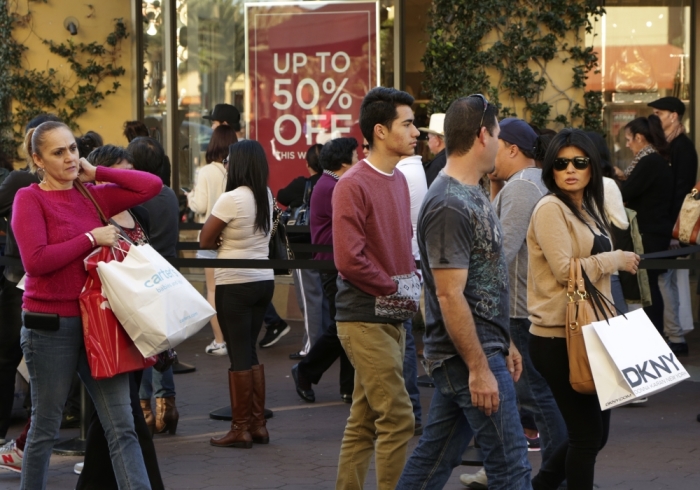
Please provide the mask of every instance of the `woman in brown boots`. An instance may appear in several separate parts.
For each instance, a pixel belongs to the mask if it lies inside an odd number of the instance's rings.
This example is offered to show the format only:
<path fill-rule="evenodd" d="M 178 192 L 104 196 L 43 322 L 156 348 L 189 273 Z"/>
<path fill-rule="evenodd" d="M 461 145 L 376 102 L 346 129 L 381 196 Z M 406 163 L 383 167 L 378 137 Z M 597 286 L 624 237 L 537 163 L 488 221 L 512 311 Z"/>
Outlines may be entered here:
<path fill-rule="evenodd" d="M 213 446 L 251 448 L 254 443 L 267 444 L 269 439 L 264 416 L 265 388 L 264 367 L 257 361 L 256 340 L 261 329 L 266 308 L 274 293 L 274 277 L 272 269 L 215 269 L 216 288 L 215 299 L 217 312 L 231 364 L 228 372 L 232 419 L 230 431 L 221 438 L 213 438 L 209 441 Z M 273 196 L 267 186 L 269 170 L 264 151 L 258 141 L 242 140 L 229 147 L 229 167 L 225 193 L 220 196 L 202 230 L 200 237 L 200 249 L 217 249 L 217 258 L 267 260 L 269 253 L 270 231 L 272 227 Z"/>

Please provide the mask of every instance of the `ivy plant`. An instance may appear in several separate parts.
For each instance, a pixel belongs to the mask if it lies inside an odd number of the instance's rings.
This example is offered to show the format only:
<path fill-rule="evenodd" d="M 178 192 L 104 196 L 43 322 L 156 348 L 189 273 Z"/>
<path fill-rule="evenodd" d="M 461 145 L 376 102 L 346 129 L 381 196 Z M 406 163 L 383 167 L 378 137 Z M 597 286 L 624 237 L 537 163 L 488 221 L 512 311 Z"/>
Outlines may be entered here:
<path fill-rule="evenodd" d="M 587 75 L 598 67 L 598 58 L 592 47 L 583 47 L 582 32 L 592 32 L 591 18 L 596 19 L 604 13 L 601 0 L 433 0 L 427 48 L 423 60 L 425 68 L 424 87 L 432 99 L 429 108 L 430 112 L 444 112 L 452 100 L 473 93 L 483 93 L 500 108 L 500 115 L 524 118 L 540 128 L 554 122 L 567 126 L 575 125 L 592 130 L 602 130 L 602 92 L 585 90 Z M 554 83 L 548 72 L 556 64 L 571 68 L 571 85 L 562 87 Z M 545 99 L 545 90 L 549 85 L 556 93 L 556 99 L 568 101 L 566 112 L 554 114 L 551 99 Z M 581 103 L 577 102 L 574 96 L 577 91 L 582 91 Z M 516 100 L 523 109 L 519 115 L 515 107 Z"/>
<path fill-rule="evenodd" d="M 70 39 L 61 42 L 39 38 L 51 53 L 66 61 L 71 73 L 66 77 L 53 67 L 42 70 L 27 68 L 23 55 L 28 48 L 13 37 L 13 31 L 19 27 L 29 28 L 32 35 L 39 36 L 32 29 L 32 11 L 22 15 L 9 11 L 5 2 L 0 2 L 0 106 L 3 112 L 0 118 L 0 148 L 6 155 L 17 156 L 17 149 L 23 141 L 25 125 L 36 115 L 48 112 L 56 113 L 72 130 L 79 130 L 78 120 L 92 108 L 100 107 L 105 98 L 115 93 L 121 85 L 119 80 L 125 73 L 124 67 L 119 64 L 123 42 L 129 35 L 125 22 L 120 18 L 114 20 L 112 32 L 108 33 L 104 42 L 77 43 Z"/>

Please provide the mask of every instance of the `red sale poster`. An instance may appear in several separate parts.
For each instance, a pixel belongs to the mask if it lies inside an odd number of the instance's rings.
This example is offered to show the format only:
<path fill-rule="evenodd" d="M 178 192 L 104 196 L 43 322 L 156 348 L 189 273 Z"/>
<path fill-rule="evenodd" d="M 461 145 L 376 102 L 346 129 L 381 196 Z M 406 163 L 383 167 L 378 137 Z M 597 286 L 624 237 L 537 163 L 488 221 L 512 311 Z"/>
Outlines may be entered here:
<path fill-rule="evenodd" d="M 366 93 L 378 84 L 379 65 L 378 22 L 378 2 L 302 2 L 246 3 L 246 114 L 248 138 L 259 141 L 264 147 L 270 169 L 270 187 L 274 193 L 300 175 L 308 176 L 305 157 L 307 151 L 313 144 L 322 144 L 333 138 L 352 136 L 362 145 L 362 137 L 358 122 L 361 103 Z"/>

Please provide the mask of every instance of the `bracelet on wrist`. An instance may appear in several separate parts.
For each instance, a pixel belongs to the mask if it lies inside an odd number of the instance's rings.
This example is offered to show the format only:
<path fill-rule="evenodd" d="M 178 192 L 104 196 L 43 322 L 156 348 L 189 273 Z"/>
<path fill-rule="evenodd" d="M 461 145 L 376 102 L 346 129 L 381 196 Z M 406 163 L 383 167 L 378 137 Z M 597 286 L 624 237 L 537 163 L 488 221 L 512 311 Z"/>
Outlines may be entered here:
<path fill-rule="evenodd" d="M 86 232 L 85 234 L 88 238 L 90 241 L 93 248 L 97 246 L 96 240 L 95 239 L 91 232 Z"/>

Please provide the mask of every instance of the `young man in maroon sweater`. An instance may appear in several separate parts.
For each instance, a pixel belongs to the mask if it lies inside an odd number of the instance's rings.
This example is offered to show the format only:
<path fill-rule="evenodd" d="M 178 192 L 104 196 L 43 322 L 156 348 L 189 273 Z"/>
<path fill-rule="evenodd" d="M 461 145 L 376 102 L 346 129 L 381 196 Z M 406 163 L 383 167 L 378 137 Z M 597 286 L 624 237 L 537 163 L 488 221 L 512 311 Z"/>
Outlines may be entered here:
<path fill-rule="evenodd" d="M 368 157 L 354 165 L 336 185 L 332 199 L 334 260 L 339 273 L 336 301 L 336 318 L 339 338 L 356 371 L 352 405 L 341 447 L 336 489 L 362 489 L 372 455 L 376 451 L 377 490 L 394 490 L 404 465 L 407 445 L 414 432 L 414 419 L 411 402 L 405 387 L 402 371 L 405 340 L 405 331 L 402 323 L 418 310 L 421 287 L 411 247 L 412 228 L 410 216 L 410 197 L 406 181 L 402 173 L 394 170 L 401 157 L 413 155 L 419 132 L 413 124 L 414 116 L 410 106 L 414 100 L 409 94 L 391 88 L 377 87 L 369 92 L 363 101 L 360 114 L 360 128 L 370 147 Z"/>

